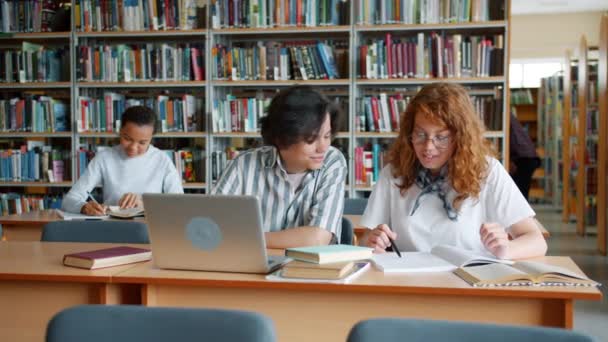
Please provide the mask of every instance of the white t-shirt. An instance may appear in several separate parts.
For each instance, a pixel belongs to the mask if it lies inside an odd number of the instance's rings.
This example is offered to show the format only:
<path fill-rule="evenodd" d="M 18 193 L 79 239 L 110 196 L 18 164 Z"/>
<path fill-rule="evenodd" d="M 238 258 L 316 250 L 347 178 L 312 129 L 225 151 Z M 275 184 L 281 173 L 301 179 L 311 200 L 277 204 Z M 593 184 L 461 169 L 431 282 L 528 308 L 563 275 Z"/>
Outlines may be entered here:
<path fill-rule="evenodd" d="M 479 231 L 482 224 L 496 222 L 507 229 L 512 225 L 526 218 L 536 216 L 534 212 L 502 165 L 495 158 L 488 158 L 490 170 L 486 181 L 482 183 L 478 200 L 468 198 L 463 202 L 456 221 L 452 221 L 448 218 L 442 202 L 436 193 L 425 194 L 420 199 L 420 205 L 413 215 L 410 215 L 416 199 L 421 190 L 417 185 L 413 185 L 401 196 L 399 188 L 395 185 L 401 181 L 392 176 L 392 166 L 388 165 L 382 171 L 369 199 L 367 207 L 360 222 L 364 227 L 373 228 L 380 224 L 387 224 L 398 236 L 395 242 L 402 251 L 428 251 L 436 245 L 445 244 L 480 252 L 487 252 L 480 239 Z M 451 204 L 457 193 L 450 187 L 446 194 L 447 199 Z"/>

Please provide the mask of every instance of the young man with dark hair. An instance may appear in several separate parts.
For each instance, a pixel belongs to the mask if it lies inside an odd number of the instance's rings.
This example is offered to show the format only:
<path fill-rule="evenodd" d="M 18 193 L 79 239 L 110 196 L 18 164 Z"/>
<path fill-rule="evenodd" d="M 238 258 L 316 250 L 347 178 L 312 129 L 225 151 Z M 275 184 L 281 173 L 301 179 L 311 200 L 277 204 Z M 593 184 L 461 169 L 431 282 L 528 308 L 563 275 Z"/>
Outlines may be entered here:
<path fill-rule="evenodd" d="M 284 90 L 274 97 L 268 109 L 268 115 L 261 120 L 261 132 L 265 146 L 250 150 L 240 155 L 228 164 L 212 193 L 231 195 L 256 195 L 260 200 L 267 247 L 276 248 L 337 243 L 341 230 L 341 222 L 344 199 L 344 190 L 347 168 L 345 159 L 341 152 L 330 145 L 332 137 L 336 130 L 339 111 L 325 96 L 307 86 L 295 86 Z"/>
<path fill-rule="evenodd" d="M 128 108 L 121 117 L 120 144 L 108 149 L 99 151 L 89 164 L 86 170 L 63 199 L 62 209 L 69 212 L 81 213 L 89 215 L 104 215 L 106 211 L 106 205 L 118 205 L 122 208 L 143 207 L 141 193 L 183 193 L 181 179 L 173 163 L 165 153 L 150 144 L 156 127 L 156 114 L 153 110 L 143 106 L 134 106 Z M 89 194 L 97 185 L 101 185 L 103 189 L 103 204 L 98 203 L 90 198 Z"/>

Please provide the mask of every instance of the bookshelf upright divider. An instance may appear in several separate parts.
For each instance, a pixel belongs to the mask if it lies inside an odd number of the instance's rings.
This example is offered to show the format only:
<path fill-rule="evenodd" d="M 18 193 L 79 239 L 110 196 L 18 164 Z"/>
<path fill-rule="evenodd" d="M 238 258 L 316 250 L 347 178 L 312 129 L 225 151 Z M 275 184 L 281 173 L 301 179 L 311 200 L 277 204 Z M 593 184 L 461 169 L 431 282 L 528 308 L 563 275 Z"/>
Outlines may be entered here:
<path fill-rule="evenodd" d="M 572 148 L 573 120 L 574 116 L 572 112 L 573 108 L 572 104 L 573 98 L 572 96 L 574 87 L 573 81 L 578 76 L 572 71 L 573 56 L 571 50 L 567 50 L 564 59 L 564 76 L 563 81 L 564 97 L 564 110 L 562 123 L 563 143 L 562 156 L 563 160 L 562 169 L 562 222 L 570 222 L 573 214 L 576 215 L 576 207 L 573 194 L 577 187 L 573 185 L 571 179 L 574 176 L 572 172 L 573 165 L 576 161 L 572 159 Z"/>
<path fill-rule="evenodd" d="M 608 219 L 607 215 L 608 205 L 608 15 L 604 14 L 601 20 L 598 68 L 598 88 L 599 121 L 600 123 L 598 131 L 599 136 L 598 149 L 598 204 L 597 208 L 598 212 L 598 224 L 597 243 L 598 249 L 602 255 L 607 255 L 608 233 Z"/>

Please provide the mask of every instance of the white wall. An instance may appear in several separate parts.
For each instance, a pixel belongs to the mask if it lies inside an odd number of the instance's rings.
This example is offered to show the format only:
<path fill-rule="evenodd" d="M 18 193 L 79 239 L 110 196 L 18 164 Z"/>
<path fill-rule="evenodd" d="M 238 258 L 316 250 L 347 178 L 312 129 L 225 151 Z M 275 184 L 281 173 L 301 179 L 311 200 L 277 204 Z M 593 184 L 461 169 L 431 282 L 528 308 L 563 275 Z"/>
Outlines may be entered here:
<path fill-rule="evenodd" d="M 578 13 L 531 15 L 511 15 L 511 52 L 510 59 L 531 59 L 540 58 L 547 59 L 564 58 L 566 49 L 574 49 L 578 47 L 581 35 L 585 34 L 589 45 L 598 46 L 600 25 L 600 18 L 604 12 L 582 12 Z"/>

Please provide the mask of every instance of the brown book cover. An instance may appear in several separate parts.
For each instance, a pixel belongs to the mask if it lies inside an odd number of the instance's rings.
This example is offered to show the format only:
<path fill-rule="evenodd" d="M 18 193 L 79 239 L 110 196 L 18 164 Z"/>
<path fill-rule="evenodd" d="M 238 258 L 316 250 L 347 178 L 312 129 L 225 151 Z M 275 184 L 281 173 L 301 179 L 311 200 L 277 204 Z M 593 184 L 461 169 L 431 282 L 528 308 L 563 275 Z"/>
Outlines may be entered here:
<path fill-rule="evenodd" d="M 147 249 L 124 246 L 118 246 L 120 247 L 115 247 L 75 253 L 65 255 L 63 259 L 63 265 L 88 269 L 95 269 L 121 265 L 145 261 L 152 259 L 152 252 Z"/>
<path fill-rule="evenodd" d="M 295 260 L 293 260 L 283 267 L 282 277 L 291 278 L 301 278 L 324 279 L 340 279 L 343 277 L 354 267 L 355 263 L 352 261 L 341 262 L 325 264 L 320 264 Z"/>

